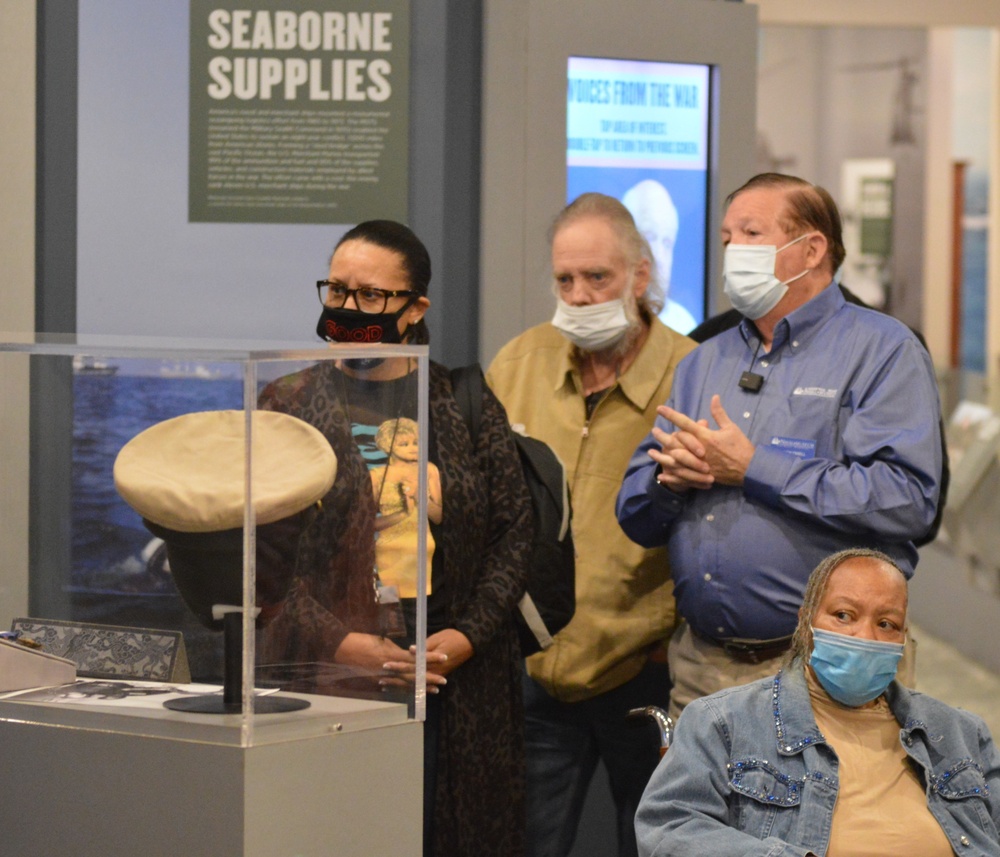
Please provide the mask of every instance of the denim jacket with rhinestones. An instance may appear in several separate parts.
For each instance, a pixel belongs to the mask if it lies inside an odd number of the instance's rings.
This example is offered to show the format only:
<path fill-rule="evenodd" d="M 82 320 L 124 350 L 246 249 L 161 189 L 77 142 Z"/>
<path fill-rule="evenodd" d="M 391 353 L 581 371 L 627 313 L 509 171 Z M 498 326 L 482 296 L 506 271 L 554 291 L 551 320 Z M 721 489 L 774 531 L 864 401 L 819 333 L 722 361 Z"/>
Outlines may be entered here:
<path fill-rule="evenodd" d="M 825 854 L 838 787 L 836 755 L 816 726 L 801 665 L 795 664 L 774 677 L 720 692 L 689 704 L 677 725 L 674 741 L 648 784 L 635 819 L 640 852 L 645 857 L 680 855 L 715 857 Z M 901 727 L 900 739 L 905 750 L 923 773 L 929 808 L 942 827 L 956 855 L 1000 855 L 1000 756 L 982 719 L 894 683 L 885 695 Z"/>

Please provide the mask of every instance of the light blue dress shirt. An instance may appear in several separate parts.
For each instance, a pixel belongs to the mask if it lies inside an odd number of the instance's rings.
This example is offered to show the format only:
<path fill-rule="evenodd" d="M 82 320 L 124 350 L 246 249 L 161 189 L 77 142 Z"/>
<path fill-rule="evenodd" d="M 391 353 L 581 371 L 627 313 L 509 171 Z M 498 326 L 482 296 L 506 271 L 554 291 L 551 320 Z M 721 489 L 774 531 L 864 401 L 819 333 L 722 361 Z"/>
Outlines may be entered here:
<path fill-rule="evenodd" d="M 918 556 L 912 541 L 926 532 L 935 517 L 942 464 L 938 389 L 929 356 L 908 327 L 884 314 L 848 303 L 833 284 L 777 324 L 770 352 L 763 351 L 756 328 L 746 321 L 699 346 L 678 365 L 668 405 L 694 419 L 706 418 L 715 427 L 708 405 L 713 394 L 719 394 L 725 411 L 757 447 L 741 487 L 719 486 L 678 495 L 656 482 L 657 466 L 646 453 L 658 445 L 650 433 L 632 455 L 616 505 L 618 520 L 630 538 L 646 547 L 668 544 L 679 612 L 698 634 L 715 639 L 770 639 L 792 634 L 807 577 L 822 558 L 842 549 L 860 546 L 883 550 L 911 575 Z M 745 370 L 762 375 L 764 384 L 756 394 L 738 386 Z M 655 423 L 668 433 L 675 428 L 660 416 Z"/>

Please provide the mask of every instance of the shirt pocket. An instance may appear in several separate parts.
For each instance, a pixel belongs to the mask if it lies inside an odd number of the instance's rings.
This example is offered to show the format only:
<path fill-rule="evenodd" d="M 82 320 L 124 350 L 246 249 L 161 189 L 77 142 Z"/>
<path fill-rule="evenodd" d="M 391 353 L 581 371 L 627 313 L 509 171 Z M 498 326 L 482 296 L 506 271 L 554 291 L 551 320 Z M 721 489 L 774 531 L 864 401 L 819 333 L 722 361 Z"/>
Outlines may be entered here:
<path fill-rule="evenodd" d="M 846 416 L 851 412 L 846 408 L 838 391 L 807 387 L 796 387 L 785 404 L 785 421 L 783 425 L 775 425 L 776 429 L 780 428 L 779 436 L 814 443 L 812 457 L 830 458 L 839 453 L 838 442 Z"/>
<path fill-rule="evenodd" d="M 983 769 L 973 759 L 964 759 L 942 773 L 934 775 L 931 779 L 931 791 L 943 800 L 945 810 L 956 823 L 959 829 L 968 832 L 981 829 L 986 835 L 986 842 L 995 843 L 997 839 L 997 827 L 991 815 L 989 806 L 990 788 L 983 773 Z"/>
<path fill-rule="evenodd" d="M 947 811 L 956 819 L 966 818 L 980 828 L 996 837 L 996 827 L 990 814 L 987 801 L 990 796 L 990 790 L 980 765 L 972 759 L 966 759 L 961 761 L 939 774 L 932 775 L 930 783 L 931 790 L 946 803 Z"/>
<path fill-rule="evenodd" d="M 782 836 L 790 830 L 797 816 L 804 784 L 804 780 L 787 775 L 765 760 L 751 759 L 734 759 L 727 766 L 731 791 L 739 818 L 738 827 L 762 839 L 772 835 Z"/>
<path fill-rule="evenodd" d="M 980 765 L 970 758 L 961 761 L 939 774 L 932 775 L 931 786 L 934 791 L 946 800 L 957 800 L 978 796 L 987 797 L 990 792 Z"/>

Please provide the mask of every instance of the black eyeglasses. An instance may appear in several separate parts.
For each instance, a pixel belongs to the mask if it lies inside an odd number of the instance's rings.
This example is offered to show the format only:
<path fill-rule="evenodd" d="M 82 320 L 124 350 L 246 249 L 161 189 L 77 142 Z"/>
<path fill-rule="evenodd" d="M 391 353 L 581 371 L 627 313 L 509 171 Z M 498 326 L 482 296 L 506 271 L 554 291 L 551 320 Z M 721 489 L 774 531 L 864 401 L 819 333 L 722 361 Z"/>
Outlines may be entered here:
<path fill-rule="evenodd" d="M 412 301 L 419 297 L 418 293 L 411 290 L 387 290 L 374 287 L 349 288 L 342 284 L 327 280 L 321 280 L 316 283 L 320 302 L 325 306 L 340 308 L 344 306 L 349 296 L 353 296 L 357 307 L 360 311 L 369 314 L 378 314 L 384 312 L 390 298 L 400 296 L 408 296 Z"/>

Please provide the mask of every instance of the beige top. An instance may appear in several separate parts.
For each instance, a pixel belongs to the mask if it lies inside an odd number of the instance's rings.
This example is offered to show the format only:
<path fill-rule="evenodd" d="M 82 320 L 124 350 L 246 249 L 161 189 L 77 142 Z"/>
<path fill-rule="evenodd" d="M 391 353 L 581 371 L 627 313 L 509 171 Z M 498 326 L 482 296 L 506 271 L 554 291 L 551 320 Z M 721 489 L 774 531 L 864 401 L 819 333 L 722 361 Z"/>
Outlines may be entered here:
<path fill-rule="evenodd" d="M 850 708 L 833 701 L 816 681 L 811 669 L 806 669 L 806 675 L 812 706 L 818 727 L 839 758 L 839 790 L 833 816 L 827 857 L 876 857 L 918 854 L 922 857 L 953 857 L 954 853 L 942 828 L 930 812 L 921 775 L 902 747 L 899 724 L 882 696 L 870 707 Z"/>

